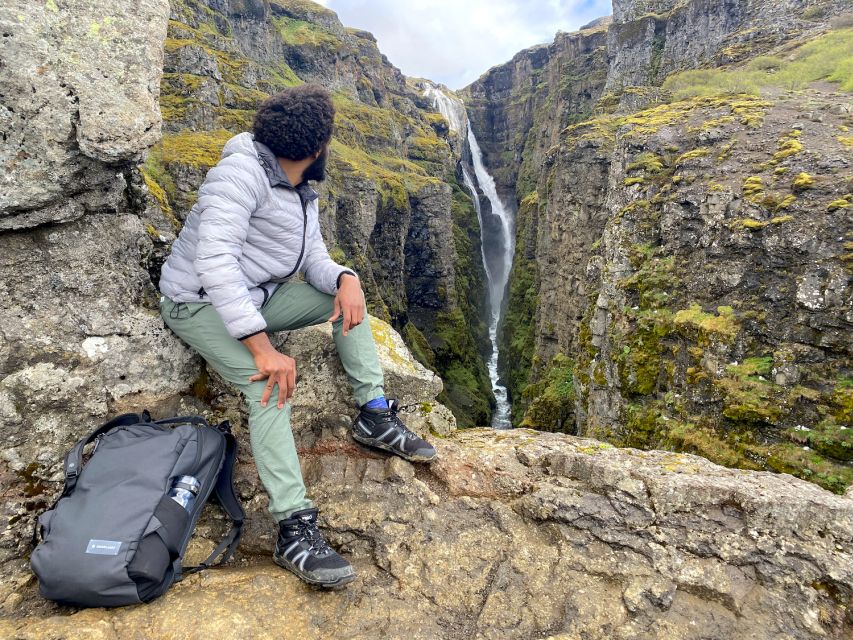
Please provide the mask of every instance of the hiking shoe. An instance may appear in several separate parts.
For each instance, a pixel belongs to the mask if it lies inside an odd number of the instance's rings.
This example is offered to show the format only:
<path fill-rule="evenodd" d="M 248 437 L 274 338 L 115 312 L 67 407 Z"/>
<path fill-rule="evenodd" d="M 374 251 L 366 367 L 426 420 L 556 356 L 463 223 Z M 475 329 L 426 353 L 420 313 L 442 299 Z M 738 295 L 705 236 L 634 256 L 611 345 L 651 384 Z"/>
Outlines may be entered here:
<path fill-rule="evenodd" d="M 359 414 L 352 426 L 352 434 L 354 439 L 360 443 L 394 453 L 410 461 L 432 461 L 437 457 L 437 453 L 433 446 L 407 428 L 397 415 L 400 406 L 396 399 L 388 399 L 388 409 L 372 409 L 362 405 Z"/>
<path fill-rule="evenodd" d="M 313 585 L 330 588 L 340 587 L 354 580 L 356 575 L 351 564 L 328 545 L 316 525 L 318 508 L 309 508 L 294 512 L 290 518 L 279 521 L 279 532 L 273 557 L 275 563 L 292 572 L 304 581 Z"/>

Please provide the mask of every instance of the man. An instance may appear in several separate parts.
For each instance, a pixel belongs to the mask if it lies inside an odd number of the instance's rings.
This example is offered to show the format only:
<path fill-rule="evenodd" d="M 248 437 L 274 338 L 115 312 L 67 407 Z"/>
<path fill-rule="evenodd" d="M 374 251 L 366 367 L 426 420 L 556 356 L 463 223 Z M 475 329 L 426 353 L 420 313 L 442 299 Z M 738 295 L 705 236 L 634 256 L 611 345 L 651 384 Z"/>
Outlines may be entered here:
<path fill-rule="evenodd" d="M 296 361 L 274 349 L 267 334 L 331 321 L 337 349 L 360 409 L 351 429 L 356 441 L 417 461 L 431 461 L 437 454 L 432 446 L 409 430 L 397 416 L 397 401 L 384 399 L 384 381 L 365 308 L 365 299 L 357 274 L 331 260 L 320 232 L 316 194 L 307 181 L 323 181 L 335 110 L 327 90 L 310 84 L 284 90 L 263 102 L 255 115 L 252 131 L 239 134 L 227 141 L 220 160 L 207 174 L 194 205 L 163 269 L 160 281 L 162 315 L 167 325 L 206 360 L 221 376 L 241 389 L 249 408 L 250 443 L 259 474 L 269 496 L 269 510 L 279 525 L 273 560 L 310 584 L 338 588 L 356 578 L 350 563 L 329 547 L 316 525 L 318 510 L 306 494 L 290 424 L 291 404 L 296 378 Z M 298 272 L 304 272 L 305 282 L 294 279 Z"/>

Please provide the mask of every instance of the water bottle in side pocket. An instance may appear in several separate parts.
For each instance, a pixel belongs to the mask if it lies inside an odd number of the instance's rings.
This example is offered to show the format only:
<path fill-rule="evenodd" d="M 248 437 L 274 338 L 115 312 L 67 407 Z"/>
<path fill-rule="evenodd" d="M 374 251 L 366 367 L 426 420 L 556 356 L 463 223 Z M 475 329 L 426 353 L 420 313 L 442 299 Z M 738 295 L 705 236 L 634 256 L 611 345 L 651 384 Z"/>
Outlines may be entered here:
<path fill-rule="evenodd" d="M 191 513 L 194 501 L 200 490 L 200 483 L 194 476 L 184 475 L 176 478 L 168 494 L 175 501 Z"/>

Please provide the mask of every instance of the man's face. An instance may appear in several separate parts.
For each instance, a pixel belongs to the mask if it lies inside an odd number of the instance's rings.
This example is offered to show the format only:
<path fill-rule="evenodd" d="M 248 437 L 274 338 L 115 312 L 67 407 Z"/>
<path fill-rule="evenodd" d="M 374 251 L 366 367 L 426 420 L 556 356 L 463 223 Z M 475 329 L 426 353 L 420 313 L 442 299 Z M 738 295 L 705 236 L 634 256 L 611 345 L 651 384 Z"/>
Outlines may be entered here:
<path fill-rule="evenodd" d="M 319 156 L 303 171 L 303 179 L 306 180 L 323 181 L 326 176 L 326 166 L 328 155 L 328 145 L 326 145 Z"/>

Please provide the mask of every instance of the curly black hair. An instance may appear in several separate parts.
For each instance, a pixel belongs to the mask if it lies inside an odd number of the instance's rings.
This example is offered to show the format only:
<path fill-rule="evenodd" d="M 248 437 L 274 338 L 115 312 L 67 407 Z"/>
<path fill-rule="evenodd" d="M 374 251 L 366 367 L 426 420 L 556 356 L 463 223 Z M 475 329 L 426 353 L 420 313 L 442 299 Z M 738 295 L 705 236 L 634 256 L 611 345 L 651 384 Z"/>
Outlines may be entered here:
<path fill-rule="evenodd" d="M 304 84 L 285 89 L 264 100 L 255 114 L 252 129 L 255 139 L 269 147 L 276 156 L 292 160 L 302 160 L 319 151 L 331 140 L 335 111 L 331 96 L 325 88 L 316 84 Z"/>

